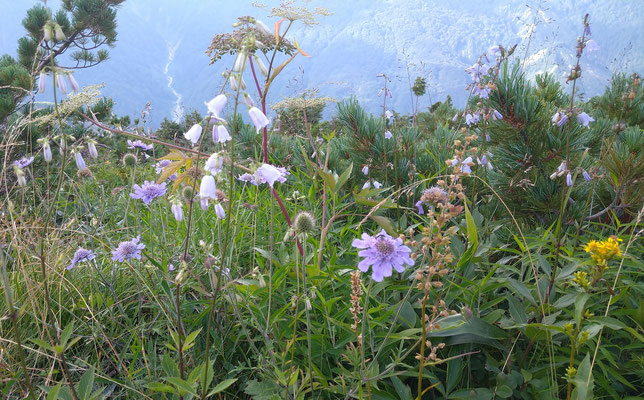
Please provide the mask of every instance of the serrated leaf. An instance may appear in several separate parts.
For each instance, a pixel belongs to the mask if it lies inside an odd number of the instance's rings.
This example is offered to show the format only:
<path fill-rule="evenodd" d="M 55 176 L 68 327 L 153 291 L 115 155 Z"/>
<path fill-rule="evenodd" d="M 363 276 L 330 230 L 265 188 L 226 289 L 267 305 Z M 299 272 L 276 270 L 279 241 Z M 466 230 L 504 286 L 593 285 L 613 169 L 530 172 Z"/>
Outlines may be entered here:
<path fill-rule="evenodd" d="M 176 388 L 170 385 L 165 384 L 157 382 L 151 382 L 145 385 L 145 386 L 151 390 L 157 392 L 171 393 L 178 394 L 178 392 Z"/>
<path fill-rule="evenodd" d="M 60 337 L 60 343 L 64 349 L 66 346 L 67 342 L 73 331 L 73 322 L 70 322 L 65 328 L 61 334 Z"/>
<path fill-rule="evenodd" d="M 192 347 L 197 336 L 200 333 L 201 329 L 200 327 L 199 329 L 191 333 L 186 337 L 182 348 L 184 352 Z"/>
<path fill-rule="evenodd" d="M 179 372 L 178 367 L 175 361 L 166 353 L 162 356 L 161 365 L 166 375 L 170 376 L 170 377 L 179 375 Z"/>
<path fill-rule="evenodd" d="M 47 350 L 54 352 L 54 347 L 52 346 L 48 343 L 40 339 L 28 339 L 32 342 L 36 344 L 40 347 Z"/>
<path fill-rule="evenodd" d="M 181 161 L 177 161 L 173 162 L 169 165 L 164 168 L 163 169 L 161 174 L 157 180 L 157 183 L 161 183 L 167 180 L 169 176 L 170 176 L 179 170 L 186 162 L 186 160 L 179 160 Z"/>
<path fill-rule="evenodd" d="M 175 376 L 176 377 L 167 377 L 166 380 L 173 385 L 178 389 L 180 395 L 191 394 L 196 396 L 197 395 L 192 386 L 187 382 L 180 378 Z"/>
<path fill-rule="evenodd" d="M 94 370 L 91 366 L 83 375 L 79 381 L 78 392 L 81 400 L 89 400 L 93 388 L 94 380 Z"/>
<path fill-rule="evenodd" d="M 50 390 L 46 398 L 48 400 L 57 400 L 59 392 L 62 386 L 62 382 L 61 382 L 57 384 L 57 385 L 50 389 Z"/>

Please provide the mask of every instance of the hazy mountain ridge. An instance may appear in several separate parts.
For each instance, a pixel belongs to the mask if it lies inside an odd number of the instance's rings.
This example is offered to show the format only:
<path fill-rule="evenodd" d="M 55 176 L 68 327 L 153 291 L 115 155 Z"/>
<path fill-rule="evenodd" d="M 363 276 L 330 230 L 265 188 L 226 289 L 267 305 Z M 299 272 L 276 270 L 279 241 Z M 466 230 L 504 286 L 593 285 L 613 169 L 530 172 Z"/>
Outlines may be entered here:
<path fill-rule="evenodd" d="M 404 59 L 406 53 L 411 63 L 426 63 L 424 73 L 429 79 L 431 101 L 443 100 L 448 93 L 460 106 L 466 101 L 468 77 L 464 69 L 474 63 L 483 51 L 493 44 L 518 45 L 516 56 L 523 58 L 526 45 L 530 43 L 525 65 L 528 76 L 549 70 L 562 80 L 574 58 L 575 41 L 581 30 L 583 13 L 590 13 L 593 38 L 601 47 L 599 52 L 583 55 L 580 87 L 587 97 L 603 92 L 613 72 L 644 72 L 644 1 L 532 1 L 528 7 L 522 1 L 484 2 L 465 0 L 455 4 L 415 0 L 378 1 L 357 0 L 352 2 L 332 0 L 308 5 L 314 7 L 320 4 L 334 12 L 333 16 L 320 19 L 320 25 L 306 28 L 296 24 L 291 34 L 312 57 L 308 59 L 298 56 L 272 87 L 268 102 L 275 102 L 299 89 L 320 87 L 321 94 L 341 99 L 354 94 L 370 112 L 378 112 L 383 100 L 377 96 L 383 81 L 375 75 L 384 72 L 392 77 L 390 107 L 404 113 L 410 111 L 410 98 Z M 205 52 L 214 34 L 232 30 L 231 25 L 239 15 L 254 15 L 271 24 L 264 10 L 232 3 L 214 7 L 206 2 L 192 2 L 180 5 L 169 1 L 136 0 L 126 1 L 118 11 L 118 41 L 109 61 L 94 68 L 76 72 L 80 85 L 105 82 L 104 94 L 115 98 L 117 113 L 136 116 L 149 100 L 153 107 L 152 120 L 156 125 L 165 117 L 171 118 L 179 96 L 185 110 L 204 110 L 203 103 L 219 92 L 222 81 L 221 72 L 232 63 L 232 57 L 226 57 L 211 67 Z M 19 22 L 32 1 L 18 0 L 8 7 L 11 24 L 3 24 L 0 40 L 0 51 L 15 54 L 16 40 L 23 32 Z M 256 95 L 249 73 L 246 78 L 250 94 Z M 175 47 L 174 58 L 169 64 L 169 49 Z M 427 97 L 421 100 L 421 108 L 430 105 Z M 424 72 L 418 69 L 412 72 L 412 78 Z M 289 81 L 298 76 L 297 88 Z M 535 20 L 537 24 L 531 32 L 530 26 Z M 172 77 L 172 90 L 167 84 Z M 298 66 L 304 71 L 301 78 Z"/>

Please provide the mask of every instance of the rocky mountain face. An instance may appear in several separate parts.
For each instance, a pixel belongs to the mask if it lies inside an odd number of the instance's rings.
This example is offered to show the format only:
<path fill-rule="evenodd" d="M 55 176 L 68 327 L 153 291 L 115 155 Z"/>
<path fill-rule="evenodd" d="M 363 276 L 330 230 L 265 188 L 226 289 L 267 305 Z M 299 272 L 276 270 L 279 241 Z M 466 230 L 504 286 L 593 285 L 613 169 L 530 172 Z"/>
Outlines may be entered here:
<path fill-rule="evenodd" d="M 405 114 L 411 111 L 410 80 L 423 75 L 429 83 L 428 92 L 420 102 L 421 109 L 450 95 L 458 106 L 466 102 L 469 77 L 465 72 L 490 45 L 500 44 L 506 47 L 518 44 L 514 59 L 520 59 L 528 76 L 548 71 L 563 81 L 575 56 L 575 41 L 581 35 L 583 14 L 590 13 L 592 37 L 600 46 L 600 50 L 583 56 L 580 89 L 586 98 L 602 93 L 614 72 L 644 72 L 644 3 L 640 0 L 601 1 L 585 0 L 503 0 L 493 1 L 463 0 L 456 2 L 436 0 L 355 0 L 351 1 L 325 0 L 304 4 L 310 8 L 322 6 L 333 12 L 332 16 L 319 18 L 319 24 L 307 27 L 297 23 L 289 33 L 312 58 L 297 57 L 277 80 L 268 102 L 273 103 L 308 88 L 319 88 L 320 94 L 340 99 L 353 95 L 371 112 L 380 112 L 383 98 L 377 96 L 384 82 L 377 74 L 384 73 L 391 77 L 388 107 Z M 152 126 L 157 125 L 164 117 L 177 118 L 193 109 L 205 113 L 204 103 L 218 93 L 223 82 L 221 73 L 232 65 L 232 55 L 211 66 L 205 52 L 214 34 L 232 30 L 231 24 L 241 15 L 257 16 L 270 26 L 277 20 L 267 16 L 277 1 L 267 1 L 267 9 L 254 8 L 251 0 L 207 2 L 203 1 L 178 2 L 169 0 L 126 0 L 118 11 L 118 41 L 108 61 L 96 67 L 75 72 L 80 85 L 105 82 L 103 93 L 115 100 L 117 113 L 136 117 L 148 101 L 152 107 Z M 35 3 L 30 0 L 13 0 L 2 5 L 3 12 L 0 18 L 0 53 L 15 54 L 16 40 L 24 33 L 20 23 L 27 9 Z M 58 8 L 57 2 L 49 0 L 48 6 Z M 257 95 L 249 83 L 249 94 Z M 332 107 L 328 107 L 327 116 L 333 113 Z M 38 100 L 49 101 L 45 95 Z"/>

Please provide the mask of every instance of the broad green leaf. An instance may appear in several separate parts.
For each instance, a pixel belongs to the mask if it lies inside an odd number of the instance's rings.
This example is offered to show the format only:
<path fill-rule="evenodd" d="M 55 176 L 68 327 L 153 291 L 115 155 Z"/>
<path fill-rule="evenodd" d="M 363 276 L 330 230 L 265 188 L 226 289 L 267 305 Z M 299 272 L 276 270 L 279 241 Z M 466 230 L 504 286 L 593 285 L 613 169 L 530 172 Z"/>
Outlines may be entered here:
<path fill-rule="evenodd" d="M 79 381 L 78 392 L 81 400 L 89 400 L 93 388 L 94 380 L 94 370 L 91 366 L 83 375 Z"/>
<path fill-rule="evenodd" d="M 575 321 L 578 327 L 581 322 L 581 319 L 583 315 L 585 310 L 585 306 L 587 301 L 590 297 L 589 293 L 581 292 L 576 296 L 575 301 Z"/>
<path fill-rule="evenodd" d="M 590 364 L 590 354 L 587 354 L 578 367 L 576 375 L 572 381 L 575 386 L 575 388 L 572 393 L 572 400 L 587 400 L 593 398 L 594 379 L 592 375 Z"/>
<path fill-rule="evenodd" d="M 236 379 L 238 378 L 230 378 L 232 379 L 227 379 L 222 381 L 214 387 L 212 391 L 208 394 L 208 397 L 221 392 L 228 388 L 229 387 L 238 380 Z"/>
<path fill-rule="evenodd" d="M 48 400 L 58 400 L 58 395 L 60 390 L 62 386 L 62 382 L 61 382 L 57 384 L 57 385 L 50 389 L 50 390 L 46 398 Z"/>

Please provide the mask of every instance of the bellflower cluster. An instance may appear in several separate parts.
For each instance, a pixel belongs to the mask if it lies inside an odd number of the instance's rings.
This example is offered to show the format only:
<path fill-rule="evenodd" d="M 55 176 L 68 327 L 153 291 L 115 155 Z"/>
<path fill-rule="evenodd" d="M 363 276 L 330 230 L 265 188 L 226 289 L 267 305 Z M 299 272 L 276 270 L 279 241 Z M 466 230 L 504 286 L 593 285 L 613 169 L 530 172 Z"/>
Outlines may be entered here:
<path fill-rule="evenodd" d="M 267 183 L 272 188 L 275 182 L 280 182 L 282 183 L 286 181 L 286 177 L 290 173 L 283 167 L 276 167 L 269 164 L 262 164 L 255 172 L 254 174 L 246 173 L 243 174 L 238 177 L 239 180 L 250 183 L 256 186 L 263 183 Z"/>
<path fill-rule="evenodd" d="M 386 277 L 391 277 L 393 268 L 401 274 L 405 269 L 404 265 L 414 266 L 414 261 L 410 257 L 411 249 L 404 245 L 401 238 L 393 238 L 383 230 L 374 236 L 363 233 L 360 239 L 353 239 L 352 246 L 360 250 L 357 255 L 364 258 L 358 265 L 358 269 L 363 272 L 367 272 L 371 266 L 372 272 L 372 279 L 377 282 L 381 282 Z"/>
<path fill-rule="evenodd" d="M 223 124 L 215 124 L 212 129 L 212 138 L 214 143 L 224 144 L 229 141 L 233 139 L 232 138 L 227 129 Z"/>
<path fill-rule="evenodd" d="M 370 179 L 365 182 L 362 187 L 363 191 L 365 189 L 371 188 L 372 186 L 376 189 L 380 189 L 382 186 L 382 184 L 374 179 Z"/>
<path fill-rule="evenodd" d="M 134 192 L 130 193 L 130 197 L 134 199 L 142 199 L 147 206 L 150 202 L 156 198 L 164 195 L 167 190 L 165 181 L 159 184 L 152 181 L 144 181 L 144 184 L 141 186 L 137 184 L 133 185 Z"/>

